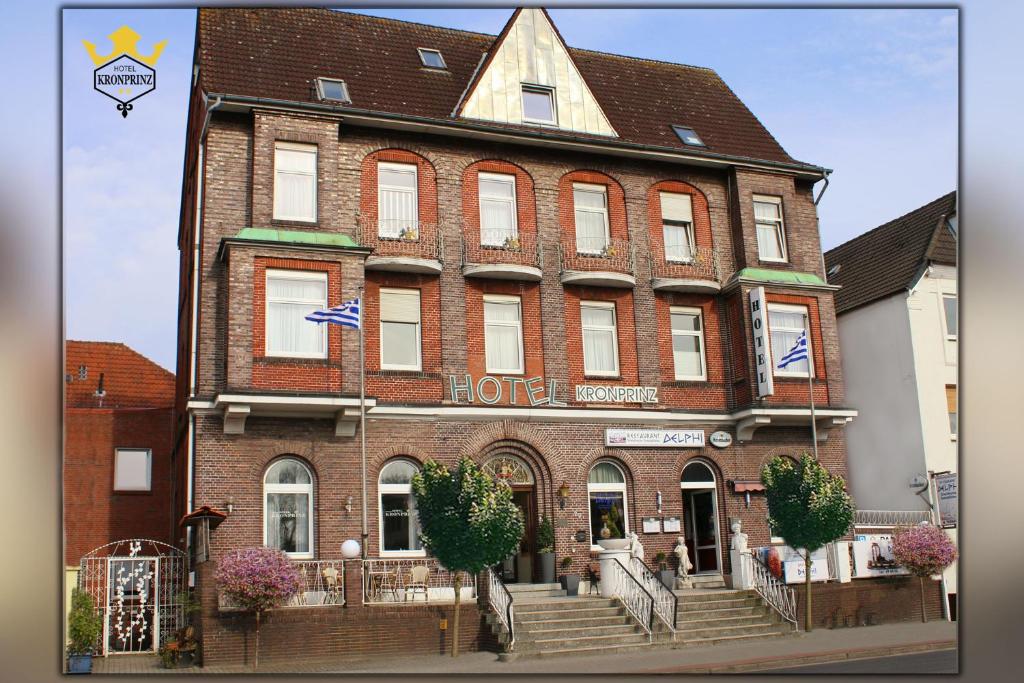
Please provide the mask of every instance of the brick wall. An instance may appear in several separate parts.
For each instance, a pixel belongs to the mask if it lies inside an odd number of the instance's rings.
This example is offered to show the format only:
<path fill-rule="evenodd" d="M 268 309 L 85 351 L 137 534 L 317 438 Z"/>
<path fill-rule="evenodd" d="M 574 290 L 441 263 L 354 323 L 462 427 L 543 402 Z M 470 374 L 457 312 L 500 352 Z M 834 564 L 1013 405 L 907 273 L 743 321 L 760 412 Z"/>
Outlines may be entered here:
<path fill-rule="evenodd" d="M 814 628 L 829 627 L 841 627 L 858 625 L 919 621 L 921 617 L 921 587 L 917 577 L 883 577 L 868 579 L 856 579 L 847 583 L 815 583 L 812 588 L 811 602 Z M 944 619 L 941 582 L 924 579 L 924 595 L 927 617 L 930 621 Z M 800 626 L 803 627 L 806 610 L 806 598 L 803 584 L 793 586 L 796 590 Z"/>

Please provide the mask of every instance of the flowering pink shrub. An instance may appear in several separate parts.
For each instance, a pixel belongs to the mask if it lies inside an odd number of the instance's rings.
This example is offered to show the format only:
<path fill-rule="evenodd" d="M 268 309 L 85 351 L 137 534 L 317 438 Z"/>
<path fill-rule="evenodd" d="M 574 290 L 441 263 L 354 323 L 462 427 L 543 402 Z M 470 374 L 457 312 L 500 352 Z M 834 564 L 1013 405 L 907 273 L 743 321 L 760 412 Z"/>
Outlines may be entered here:
<path fill-rule="evenodd" d="M 893 552 L 895 561 L 913 574 L 921 577 L 937 574 L 950 565 L 958 557 L 955 545 L 943 530 L 933 525 L 923 525 L 897 529 L 893 537 Z"/>
<path fill-rule="evenodd" d="M 230 552 L 221 561 L 215 574 L 221 591 L 233 605 L 246 610 L 259 612 L 283 604 L 299 591 L 302 584 L 297 568 L 282 551 L 264 547 L 255 547 Z"/>

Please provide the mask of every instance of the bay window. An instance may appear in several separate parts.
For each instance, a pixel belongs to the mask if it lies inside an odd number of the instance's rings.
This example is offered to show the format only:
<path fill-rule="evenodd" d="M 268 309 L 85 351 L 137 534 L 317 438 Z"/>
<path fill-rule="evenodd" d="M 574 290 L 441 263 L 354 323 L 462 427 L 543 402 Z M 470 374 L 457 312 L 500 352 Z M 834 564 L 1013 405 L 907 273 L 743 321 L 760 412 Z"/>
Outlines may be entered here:
<path fill-rule="evenodd" d="M 305 316 L 315 311 L 327 309 L 327 273 L 279 270 L 266 270 L 266 306 L 265 353 L 269 356 L 312 358 L 327 358 L 327 325 L 321 325 L 305 320 Z"/>
<path fill-rule="evenodd" d="M 807 308 L 803 306 L 768 304 L 768 322 L 774 375 L 782 377 L 807 377 L 810 367 L 807 359 L 800 360 L 787 365 L 785 369 L 779 369 L 778 365 L 794 346 L 801 334 L 807 334 L 809 357 L 813 358 L 814 352 L 812 348 L 810 332 L 807 328 Z"/>
<path fill-rule="evenodd" d="M 607 188 L 601 185 L 573 183 L 573 193 L 577 252 L 588 254 L 601 254 L 607 247 L 609 243 L 609 227 L 607 195 Z"/>
<path fill-rule="evenodd" d="M 418 197 L 417 166 L 413 164 L 378 162 L 378 217 L 379 237 L 391 239 L 405 239 L 414 240 L 418 239 Z"/>
<path fill-rule="evenodd" d="M 702 318 L 701 310 L 696 308 L 671 307 L 670 311 L 673 357 L 676 380 L 706 380 L 706 370 Z"/>
<path fill-rule="evenodd" d="M 313 484 L 311 472 L 302 462 L 293 458 L 283 458 L 274 463 L 268 470 L 264 478 L 264 546 L 277 549 L 297 558 L 313 558 Z"/>
<path fill-rule="evenodd" d="M 381 471 L 378 482 L 380 543 L 381 555 L 397 554 L 408 555 L 425 555 L 420 540 L 420 529 L 415 497 L 412 492 L 411 479 L 419 469 L 413 462 L 402 459 L 390 461 Z"/>
<path fill-rule="evenodd" d="M 415 289 L 387 289 L 381 288 L 380 293 L 380 369 L 409 370 L 419 371 L 421 367 L 421 326 L 420 291 Z"/>
<path fill-rule="evenodd" d="M 763 261 L 786 262 L 787 256 L 781 197 L 754 195 L 753 199 L 759 259 Z"/>
<path fill-rule="evenodd" d="M 316 196 L 317 192 L 317 145 L 292 143 L 279 141 L 275 143 L 274 172 L 274 219 L 313 222 L 317 220 Z"/>
<path fill-rule="evenodd" d="M 486 372 L 499 374 L 520 374 L 524 372 L 523 334 L 520 296 L 506 296 L 484 295 L 485 352 L 486 362 Z"/>
<path fill-rule="evenodd" d="M 609 461 L 601 461 L 594 465 L 588 475 L 588 492 L 591 535 L 591 545 L 595 546 L 601 538 L 624 539 L 629 530 L 625 475 L 617 465 Z"/>
<path fill-rule="evenodd" d="M 507 246 L 511 240 L 517 237 L 516 188 L 516 180 L 514 175 L 481 172 L 478 177 L 481 242 L 483 246 Z"/>
<path fill-rule="evenodd" d="M 619 372 L 619 364 L 617 344 L 617 330 L 615 305 L 611 302 L 591 302 L 581 302 L 581 321 L 584 357 L 584 369 L 586 375 L 603 376 L 616 376 Z"/>
<path fill-rule="evenodd" d="M 666 261 L 689 263 L 693 260 L 694 250 L 692 203 L 690 194 L 661 192 L 660 198 Z"/>

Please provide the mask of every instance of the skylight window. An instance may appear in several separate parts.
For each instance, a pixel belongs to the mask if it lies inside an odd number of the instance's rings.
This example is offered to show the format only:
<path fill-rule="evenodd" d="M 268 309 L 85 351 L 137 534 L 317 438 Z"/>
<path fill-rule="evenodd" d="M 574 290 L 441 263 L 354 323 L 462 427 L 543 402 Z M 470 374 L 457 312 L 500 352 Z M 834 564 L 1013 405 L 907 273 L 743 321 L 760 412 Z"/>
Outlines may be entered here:
<path fill-rule="evenodd" d="M 528 122 L 548 124 L 556 123 L 553 89 L 537 86 L 522 85 L 522 94 L 523 120 Z"/>
<path fill-rule="evenodd" d="M 424 67 L 435 69 L 447 69 L 442 53 L 439 50 L 424 48 L 417 48 L 421 62 Z"/>
<path fill-rule="evenodd" d="M 704 147 L 705 145 L 693 128 L 677 125 L 672 125 L 672 128 L 681 141 L 686 145 Z"/>
<path fill-rule="evenodd" d="M 347 104 L 351 103 L 347 87 L 345 81 L 339 79 L 321 78 L 316 78 L 318 98 L 323 101 L 335 102 Z"/>
<path fill-rule="evenodd" d="M 827 272 L 827 277 L 832 277 L 838 274 L 841 268 L 841 264 L 836 264 L 829 268 Z"/>

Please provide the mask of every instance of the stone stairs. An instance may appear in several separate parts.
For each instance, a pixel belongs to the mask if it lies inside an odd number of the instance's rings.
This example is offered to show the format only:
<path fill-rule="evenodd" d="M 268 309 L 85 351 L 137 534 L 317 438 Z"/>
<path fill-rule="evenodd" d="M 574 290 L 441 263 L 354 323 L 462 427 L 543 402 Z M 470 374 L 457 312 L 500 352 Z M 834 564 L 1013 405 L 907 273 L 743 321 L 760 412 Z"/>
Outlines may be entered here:
<path fill-rule="evenodd" d="M 780 637 L 793 631 L 792 626 L 778 618 L 754 590 L 708 589 L 675 590 L 678 601 L 675 643 L 682 645 L 695 645 L 737 642 L 756 639 Z"/>

